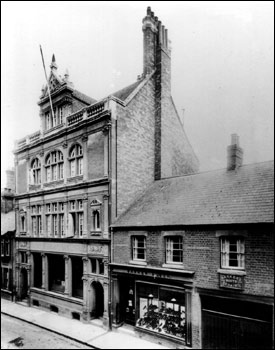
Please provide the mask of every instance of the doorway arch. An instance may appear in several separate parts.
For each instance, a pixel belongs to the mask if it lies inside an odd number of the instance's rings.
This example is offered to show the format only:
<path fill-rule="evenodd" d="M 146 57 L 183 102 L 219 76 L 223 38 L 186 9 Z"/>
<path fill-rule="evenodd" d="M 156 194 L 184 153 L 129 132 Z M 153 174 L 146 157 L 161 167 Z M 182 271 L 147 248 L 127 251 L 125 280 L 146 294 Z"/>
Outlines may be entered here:
<path fill-rule="evenodd" d="M 103 316 L 104 308 L 104 291 L 103 287 L 101 283 L 96 281 L 91 282 L 90 297 L 90 314 L 91 318 L 99 318 Z"/>

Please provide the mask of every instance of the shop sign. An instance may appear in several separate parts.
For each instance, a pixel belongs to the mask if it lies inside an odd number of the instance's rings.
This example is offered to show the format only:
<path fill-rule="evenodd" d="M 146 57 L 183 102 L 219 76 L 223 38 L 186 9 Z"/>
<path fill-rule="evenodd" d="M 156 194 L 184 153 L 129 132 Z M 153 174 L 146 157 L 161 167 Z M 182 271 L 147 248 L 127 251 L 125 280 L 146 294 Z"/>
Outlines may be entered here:
<path fill-rule="evenodd" d="M 220 274 L 220 287 L 235 289 L 240 289 L 240 290 L 244 289 L 244 276 L 228 274 Z"/>

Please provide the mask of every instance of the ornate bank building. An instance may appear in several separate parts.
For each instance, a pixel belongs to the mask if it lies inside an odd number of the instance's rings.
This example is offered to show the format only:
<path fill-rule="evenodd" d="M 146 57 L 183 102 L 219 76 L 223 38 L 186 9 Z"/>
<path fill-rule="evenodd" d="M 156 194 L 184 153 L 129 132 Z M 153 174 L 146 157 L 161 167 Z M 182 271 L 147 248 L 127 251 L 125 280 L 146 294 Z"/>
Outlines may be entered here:
<path fill-rule="evenodd" d="M 15 150 L 16 190 L 15 200 L 16 220 L 16 282 L 17 300 L 83 321 L 99 317 L 106 326 L 109 320 L 112 290 L 109 281 L 109 264 L 111 257 L 111 235 L 109 227 L 119 215 L 155 181 L 163 177 L 191 173 L 197 170 L 198 162 L 185 134 L 170 93 L 171 79 L 171 53 L 166 29 L 149 9 L 143 21 L 144 47 L 144 62 L 143 73 L 130 85 L 99 101 L 93 99 L 76 90 L 70 80 L 68 72 L 62 77 L 58 74 L 57 64 L 53 55 L 47 86 L 43 86 L 39 100 L 41 129 L 34 133 L 16 142 Z"/>

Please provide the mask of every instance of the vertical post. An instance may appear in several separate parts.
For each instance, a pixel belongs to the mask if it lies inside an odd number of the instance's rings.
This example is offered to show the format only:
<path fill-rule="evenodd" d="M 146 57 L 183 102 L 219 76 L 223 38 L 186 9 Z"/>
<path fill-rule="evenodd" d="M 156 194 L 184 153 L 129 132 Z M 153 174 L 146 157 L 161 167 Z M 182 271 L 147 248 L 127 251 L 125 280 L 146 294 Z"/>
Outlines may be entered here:
<path fill-rule="evenodd" d="M 108 177 L 109 175 L 109 132 L 111 124 L 109 123 L 105 125 L 102 131 L 104 136 L 104 177 Z"/>
<path fill-rule="evenodd" d="M 26 220 L 25 224 L 26 228 L 25 226 L 26 234 L 27 236 L 31 236 L 33 235 L 31 225 L 32 225 L 31 220 L 31 214 L 30 216 L 31 209 L 30 202 L 29 204 L 26 208 Z"/>
<path fill-rule="evenodd" d="M 192 319 L 191 321 L 192 312 L 191 308 L 192 302 L 192 292 L 188 290 L 185 291 L 186 310 L 186 345 L 191 346 L 192 346 Z"/>
<path fill-rule="evenodd" d="M 64 201 L 64 236 L 67 237 L 68 235 L 68 223 L 69 219 L 68 214 L 69 216 L 68 211 L 68 201 Z"/>
<path fill-rule="evenodd" d="M 64 184 L 68 183 L 67 182 L 67 176 L 68 178 L 70 173 L 69 171 L 68 150 L 68 146 L 67 141 L 64 141 L 62 145 L 63 149 L 64 149 L 63 154 L 64 163 L 63 164 L 63 172 Z"/>
<path fill-rule="evenodd" d="M 109 202 L 108 204 L 109 195 L 104 195 L 103 198 L 104 202 L 103 209 L 103 220 L 104 218 L 103 226 L 103 238 L 109 239 Z"/>
<path fill-rule="evenodd" d="M 88 144 L 87 146 L 88 140 L 88 135 L 86 134 L 85 133 L 82 137 L 83 155 L 83 180 L 88 180 L 88 161 L 89 163 L 88 154 Z M 87 112 L 84 113 L 87 115 Z"/>
<path fill-rule="evenodd" d="M 72 296 L 72 264 L 70 256 L 66 255 L 64 255 L 65 263 L 65 289 L 64 294 L 67 294 L 68 296 Z"/>
<path fill-rule="evenodd" d="M 83 200 L 83 237 L 88 237 L 88 228 L 87 230 L 88 222 L 88 196 L 86 195 L 84 195 Z"/>
<path fill-rule="evenodd" d="M 45 253 L 41 253 L 42 259 L 42 289 L 47 290 L 49 289 L 48 278 L 48 257 Z"/>

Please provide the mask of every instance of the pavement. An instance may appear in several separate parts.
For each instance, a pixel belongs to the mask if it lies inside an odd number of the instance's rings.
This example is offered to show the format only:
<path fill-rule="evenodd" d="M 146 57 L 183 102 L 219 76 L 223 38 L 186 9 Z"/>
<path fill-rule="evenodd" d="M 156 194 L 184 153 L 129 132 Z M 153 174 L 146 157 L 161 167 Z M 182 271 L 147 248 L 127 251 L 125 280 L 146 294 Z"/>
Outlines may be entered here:
<path fill-rule="evenodd" d="M 107 349 L 168 349 L 167 347 L 139 338 L 133 330 L 121 327 L 112 331 L 107 331 L 101 326 L 101 322 L 97 322 L 97 324 L 89 323 L 83 323 L 77 320 L 67 318 L 49 311 L 45 311 L 36 307 L 30 307 L 3 299 L 1 299 L 1 313 L 8 315 L 50 331 L 89 346 L 92 348 Z"/>

